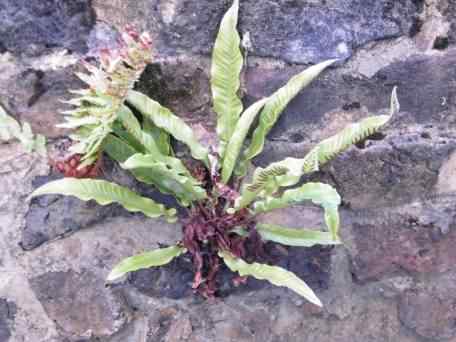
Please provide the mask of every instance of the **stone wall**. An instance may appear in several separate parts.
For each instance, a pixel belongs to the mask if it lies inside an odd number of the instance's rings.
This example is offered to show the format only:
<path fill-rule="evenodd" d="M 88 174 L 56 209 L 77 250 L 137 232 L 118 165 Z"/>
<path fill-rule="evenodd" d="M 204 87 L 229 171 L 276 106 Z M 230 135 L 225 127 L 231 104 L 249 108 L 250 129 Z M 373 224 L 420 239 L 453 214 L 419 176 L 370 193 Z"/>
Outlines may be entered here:
<path fill-rule="evenodd" d="M 108 341 L 113 342 L 203 341 L 320 342 L 405 342 L 456 341 L 456 1 L 448 0 L 241 0 L 240 31 L 250 33 L 252 45 L 243 82 L 246 104 L 270 93 L 308 64 L 337 57 L 342 60 L 306 89 L 291 103 L 268 138 L 264 154 L 255 161 L 258 166 L 288 156 L 302 156 L 314 143 L 369 113 L 385 113 L 392 87 L 397 84 L 402 110 L 380 137 L 353 148 L 312 177 L 335 185 L 343 197 L 341 234 L 345 245 L 335 248 L 287 249 L 281 263 L 296 272 L 315 289 L 325 306 L 319 310 L 289 291 L 252 280 L 242 288 L 234 288 L 227 279 L 222 279 L 221 298 L 209 302 L 191 295 L 189 261 L 183 259 L 159 270 L 137 272 L 121 284 L 107 288 L 103 282 L 111 267 L 123 257 L 179 239 L 180 227 L 130 214 L 115 206 L 103 207 L 53 195 L 28 203 L 26 199 L 33 188 L 52 178 L 47 161 L 35 155 L 26 155 L 16 143 L 0 146 L 0 342 Z M 36 131 L 46 134 L 54 146 L 65 133 L 53 127 L 59 120 L 60 99 L 67 97 L 67 91 L 81 85 L 73 75 L 79 59 L 115 42 L 117 29 L 128 23 L 150 31 L 154 39 L 156 60 L 149 66 L 138 87 L 186 119 L 207 143 L 213 139 L 214 115 L 211 110 L 208 77 L 211 49 L 219 21 L 229 5 L 229 0 L 4 0 L 0 2 L 0 103 L 19 119 L 29 121 Z M 262 219 L 296 227 L 320 225 L 321 213 L 313 207 L 301 206 L 270 214 Z M 105 165 L 105 176 L 143 192 L 144 188 L 112 165 Z"/>

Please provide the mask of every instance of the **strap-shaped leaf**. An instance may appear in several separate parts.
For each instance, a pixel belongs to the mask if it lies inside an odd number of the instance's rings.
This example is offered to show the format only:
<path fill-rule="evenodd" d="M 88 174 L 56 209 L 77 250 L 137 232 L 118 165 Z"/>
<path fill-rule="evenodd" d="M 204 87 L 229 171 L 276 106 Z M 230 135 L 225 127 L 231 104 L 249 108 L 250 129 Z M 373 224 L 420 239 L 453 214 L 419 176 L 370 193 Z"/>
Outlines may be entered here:
<path fill-rule="evenodd" d="M 279 166 L 277 167 L 269 167 L 265 169 L 261 168 L 257 168 L 253 176 L 253 182 L 250 184 L 244 184 L 241 190 L 241 194 L 235 201 L 235 211 L 246 207 L 261 194 L 266 195 L 267 190 L 271 184 L 275 190 L 275 178 L 288 172 L 288 168 Z"/>
<path fill-rule="evenodd" d="M 315 147 L 318 151 L 318 160 L 320 165 L 324 164 L 338 154 L 344 151 L 351 146 L 361 141 L 376 132 L 390 120 L 392 116 L 400 111 L 400 105 L 397 96 L 397 89 L 396 86 L 393 90 L 390 103 L 390 115 L 380 115 L 369 117 L 357 123 L 347 126 L 346 128 L 336 135 L 324 140 Z"/>
<path fill-rule="evenodd" d="M 136 170 L 138 169 L 149 170 L 148 176 L 160 189 L 164 188 L 167 193 L 169 191 L 177 196 L 186 207 L 193 201 L 201 200 L 207 197 L 206 191 L 201 187 L 201 183 L 195 179 L 193 177 L 180 160 L 172 157 L 159 156 L 148 154 L 135 154 L 123 163 L 122 167 L 128 170 Z"/>
<path fill-rule="evenodd" d="M 122 124 L 127 131 L 129 133 L 149 152 L 155 154 L 159 154 L 160 152 L 158 147 L 152 136 L 142 130 L 140 123 L 129 108 L 122 105 L 118 113 L 118 119 Z"/>
<path fill-rule="evenodd" d="M 42 156 L 46 156 L 47 155 L 46 144 L 46 138 L 44 135 L 38 134 L 37 133 L 34 143 L 33 148 L 36 152 Z"/>
<path fill-rule="evenodd" d="M 264 212 L 276 209 L 288 207 L 290 205 L 300 203 L 307 200 L 311 200 L 314 204 L 324 206 L 338 206 L 341 202 L 341 198 L 335 189 L 329 184 L 309 182 L 295 189 L 286 190 L 280 197 L 269 197 L 263 200 L 254 203 L 254 209 L 256 213 Z"/>
<path fill-rule="evenodd" d="M 155 126 L 149 119 L 145 119 L 143 123 L 143 130 L 154 138 L 155 141 L 159 150 L 163 155 L 167 156 L 173 153 L 171 145 L 170 135 L 165 131 Z"/>
<path fill-rule="evenodd" d="M 122 166 L 124 162 L 132 156 L 136 154 L 142 152 L 137 150 L 130 145 L 122 139 L 110 134 L 105 140 L 103 144 L 103 149 L 112 159 L 117 161 Z M 157 174 L 152 172 L 150 168 L 136 168 L 129 170 L 137 180 L 146 184 L 152 185 L 156 187 L 159 191 L 165 194 L 173 194 L 172 189 L 166 188 L 164 182 L 165 178 L 162 176 L 159 177 Z"/>
<path fill-rule="evenodd" d="M 255 263 L 250 264 L 239 258 L 237 258 L 228 252 L 220 251 L 219 255 L 224 261 L 228 268 L 234 272 L 238 272 L 242 276 L 252 276 L 261 280 L 266 280 L 275 285 L 289 288 L 317 306 L 322 306 L 321 302 L 310 287 L 293 273 L 278 266 L 271 266 L 263 264 Z"/>
<path fill-rule="evenodd" d="M 339 239 L 334 239 L 330 232 L 321 231 L 306 229 L 297 229 L 289 228 L 277 225 L 265 224 L 259 224 L 256 225 L 256 229 L 264 241 L 270 241 L 290 246 L 307 247 L 311 247 L 315 245 L 336 245 L 341 243 Z"/>
<path fill-rule="evenodd" d="M 42 195 L 54 194 L 58 194 L 70 196 L 74 196 L 85 201 L 94 200 L 101 205 L 107 205 L 113 203 L 119 203 L 126 209 L 132 212 L 140 212 L 149 217 L 153 218 L 165 216 L 167 220 L 171 222 L 176 220 L 176 209 L 166 209 L 164 205 L 159 204 L 148 198 L 143 197 L 134 192 L 129 189 L 116 184 L 102 180 L 84 179 L 64 178 L 62 179 L 50 182 L 35 190 L 30 197 L 34 197 Z"/>
<path fill-rule="evenodd" d="M 329 185 L 321 183 L 307 183 L 298 188 L 285 191 L 279 198 L 268 196 L 263 200 L 254 203 L 254 211 L 258 213 L 286 207 L 295 204 L 300 203 L 306 200 L 311 200 L 314 204 L 322 206 L 325 211 L 325 221 L 334 239 L 337 239 L 339 227 L 339 220 L 338 207 L 341 202 L 341 198 L 335 189 Z"/>
<path fill-rule="evenodd" d="M 121 166 L 124 166 L 123 163 L 135 154 L 142 153 L 122 139 L 113 135 L 109 135 L 106 139 L 103 146 L 104 151 L 113 159 L 120 163 Z M 129 169 L 136 179 L 143 183 L 155 186 L 159 191 L 165 194 L 175 194 L 170 188 L 166 187 L 166 178 L 156 172 L 152 172 L 151 167 L 147 168 L 137 167 L 139 168 Z"/>
<path fill-rule="evenodd" d="M 271 95 L 260 115 L 259 125 L 255 130 L 253 134 L 251 143 L 243 158 L 244 163 L 258 155 L 262 151 L 265 139 L 267 135 L 279 118 L 281 113 L 292 99 L 304 88 L 308 85 L 325 69 L 337 60 L 329 60 L 308 68 L 299 74 L 291 78 L 286 85 L 281 88 Z"/>
<path fill-rule="evenodd" d="M 147 252 L 130 257 L 125 259 L 115 266 L 108 276 L 106 281 L 111 282 L 116 280 L 128 273 L 142 269 L 146 269 L 152 267 L 156 267 L 165 265 L 172 261 L 175 258 L 186 252 L 185 248 L 177 246 L 170 246 L 172 247 L 163 248 L 152 251 Z"/>
<path fill-rule="evenodd" d="M 129 133 L 119 121 L 117 121 L 113 124 L 112 129 L 113 133 L 122 140 L 137 151 L 142 153 L 146 153 L 147 151 L 143 144 L 136 139 L 131 133 Z"/>
<path fill-rule="evenodd" d="M 381 115 L 369 117 L 358 123 L 352 124 L 339 133 L 323 141 L 317 145 L 303 158 L 287 158 L 281 161 L 273 163 L 264 169 L 260 168 L 256 170 L 255 175 L 271 175 L 266 179 L 265 177 L 259 178 L 254 176 L 252 183 L 244 185 L 241 197 L 237 199 L 235 208 L 238 209 L 247 206 L 258 195 L 268 189 L 267 193 L 274 193 L 281 187 L 291 186 L 297 184 L 303 175 L 314 172 L 319 170 L 319 166 L 327 162 L 336 155 L 343 152 L 349 147 L 364 139 L 368 136 L 378 131 L 390 120 L 392 116 L 399 112 L 400 106 L 397 97 L 397 90 L 395 86 L 392 93 L 389 115 Z M 289 170 L 275 176 L 274 170 Z M 253 194 L 247 191 L 252 188 L 255 188 L 257 193 Z"/>
<path fill-rule="evenodd" d="M 145 116 L 153 122 L 155 126 L 164 130 L 168 133 L 172 135 L 175 139 L 184 143 L 190 148 L 191 153 L 194 158 L 202 161 L 208 166 L 208 150 L 199 143 L 190 127 L 181 119 L 175 115 L 168 109 L 162 106 L 145 95 L 135 91 L 129 91 L 127 97 L 127 101 L 131 104 Z"/>
<path fill-rule="evenodd" d="M 138 152 L 137 150 L 120 138 L 112 134 L 108 135 L 103 144 L 103 150 L 114 160 L 120 163 L 124 162 L 130 157 Z"/>
<path fill-rule="evenodd" d="M 272 210 L 286 207 L 291 205 L 300 203 L 307 200 L 311 200 L 314 204 L 322 206 L 325 211 L 325 220 L 332 235 L 333 239 L 337 239 L 339 227 L 339 220 L 338 207 L 341 202 L 341 198 L 335 189 L 328 184 L 318 183 L 307 183 L 296 189 L 287 190 L 279 197 L 268 196 L 264 200 L 255 202 L 254 205 L 254 209 L 255 213 L 260 213 Z"/>
<path fill-rule="evenodd" d="M 243 113 L 241 117 L 238 121 L 235 127 L 234 131 L 229 140 L 223 160 L 222 171 L 222 182 L 227 183 L 230 178 L 235 166 L 239 156 L 242 146 L 251 126 L 257 115 L 268 99 L 263 99 L 256 102 L 252 105 Z"/>
<path fill-rule="evenodd" d="M 211 86 L 214 110 L 217 114 L 217 132 L 220 142 L 220 154 L 223 158 L 226 145 L 229 141 L 234 131 L 236 123 L 242 111 L 242 103 L 238 96 L 238 92 L 240 87 L 240 75 L 242 68 L 243 60 L 240 48 L 240 39 L 237 28 L 239 5 L 239 1 L 235 0 L 230 8 L 223 17 L 215 43 L 212 56 L 211 79 Z"/>

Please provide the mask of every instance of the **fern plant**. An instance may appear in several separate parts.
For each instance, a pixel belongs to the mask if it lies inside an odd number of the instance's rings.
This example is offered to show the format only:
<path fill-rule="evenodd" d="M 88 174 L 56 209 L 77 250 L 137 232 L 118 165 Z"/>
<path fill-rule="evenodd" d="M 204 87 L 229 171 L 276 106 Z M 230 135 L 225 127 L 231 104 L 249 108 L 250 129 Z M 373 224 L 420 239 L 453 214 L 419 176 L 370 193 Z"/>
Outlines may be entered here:
<path fill-rule="evenodd" d="M 288 270 L 259 261 L 265 259 L 257 253 L 265 242 L 269 241 L 289 246 L 340 245 L 338 208 L 342 200 L 336 190 L 328 184 L 313 182 L 304 184 L 292 189 L 288 187 L 298 184 L 303 175 L 317 171 L 332 158 L 380 129 L 400 109 L 394 89 L 392 95 L 389 115 L 372 116 L 349 126 L 338 134 L 322 141 L 301 158 L 289 158 L 255 170 L 252 177 L 246 177 L 246 172 L 252 159 L 261 152 L 267 135 L 288 103 L 305 87 L 336 60 L 329 60 L 305 69 L 274 93 L 244 109 L 240 96 L 240 77 L 243 61 L 237 29 L 239 2 L 235 0 L 223 18 L 213 50 L 211 76 L 213 107 L 217 115 L 218 148 L 211 152 L 197 140 L 191 128 L 180 118 L 154 100 L 132 88 L 149 60 L 151 43 L 147 34 L 139 35 L 129 27 L 123 35 L 123 46 L 119 52 L 105 52 L 100 59 L 100 66 L 86 65 L 90 74 L 78 75 L 91 87 L 74 92 L 80 96 L 69 102 L 76 108 L 66 113 L 67 121 L 62 127 L 78 128 L 73 138 L 76 142 L 71 152 L 81 154 L 82 166 L 93 164 L 103 151 L 140 181 L 150 185 L 162 193 L 174 195 L 181 206 L 187 208 L 187 216 L 182 218 L 182 239 L 176 245 L 151 251 L 127 258 L 114 267 L 106 280 L 113 282 L 130 272 L 151 267 L 164 265 L 182 254 L 188 254 L 192 259 L 195 273 L 193 287 L 206 297 L 215 296 L 217 289 L 217 273 L 222 263 L 242 277 L 250 276 L 289 288 L 320 307 L 322 303 L 305 282 Z M 151 218 L 163 217 L 172 222 L 179 220 L 176 211 L 121 186 L 99 179 L 65 178 L 48 183 L 37 189 L 31 196 L 51 194 L 71 195 L 86 201 L 94 200 L 103 205 L 116 202 L 133 212 L 140 212 Z M 256 222 L 258 214 L 300 203 L 310 201 L 322 207 L 327 229 L 320 231 L 309 229 L 295 229 Z M 172 138 L 187 146 L 192 157 L 196 160 L 189 170 L 182 160 L 175 157 L 172 146 Z M 251 128 L 253 133 L 247 145 L 246 140 Z M 136 117 L 132 109 L 141 114 Z"/>
<path fill-rule="evenodd" d="M 28 122 L 24 122 L 21 127 L 20 123 L 14 119 L 14 118 L 7 114 L 5 110 L 0 105 L 0 141 L 4 141 L 6 142 L 14 138 L 18 140 L 26 151 L 30 153 L 34 151 L 38 153 L 43 156 L 46 156 L 46 140 L 44 136 L 39 134 L 35 135 L 33 134 L 31 126 Z"/>

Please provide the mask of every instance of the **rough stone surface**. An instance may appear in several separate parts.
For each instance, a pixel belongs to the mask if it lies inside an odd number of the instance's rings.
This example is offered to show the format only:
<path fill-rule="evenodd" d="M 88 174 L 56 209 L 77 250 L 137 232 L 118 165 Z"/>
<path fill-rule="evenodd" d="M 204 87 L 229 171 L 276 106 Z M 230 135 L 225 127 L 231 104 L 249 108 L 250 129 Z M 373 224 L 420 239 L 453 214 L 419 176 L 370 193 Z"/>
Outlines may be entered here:
<path fill-rule="evenodd" d="M 353 260 L 353 273 L 357 280 L 362 281 L 380 279 L 386 275 L 392 275 L 401 271 L 417 274 L 445 273 L 454 269 L 453 261 L 455 256 L 452 247 L 454 243 L 454 232 L 456 213 L 454 209 L 454 197 L 444 199 L 423 201 L 422 203 L 415 203 L 392 210 L 363 210 L 359 211 L 345 221 L 351 222 L 356 250 L 352 252 Z"/>
<path fill-rule="evenodd" d="M 67 333 L 72 333 L 75 337 L 89 335 L 86 337 L 99 336 L 108 336 L 113 334 L 126 318 L 118 298 L 111 300 L 106 296 L 100 296 L 100 292 L 104 290 L 104 283 L 102 279 L 90 271 L 84 270 L 80 273 L 71 270 L 64 272 L 49 272 L 39 276 L 31 278 L 30 282 L 32 289 L 36 294 L 37 298 L 41 303 L 49 317 L 54 320 L 61 330 Z"/>
<path fill-rule="evenodd" d="M 329 248 L 270 248 L 278 263 L 294 271 L 312 287 L 325 305 L 320 310 L 290 291 L 250 279 L 244 286 L 234 287 L 231 273 L 224 269 L 219 276 L 220 297 L 210 302 L 192 294 L 191 260 L 182 256 L 166 267 L 135 272 L 119 283 L 105 286 L 106 275 L 122 258 L 180 240 L 182 227 L 128 213 L 117 206 L 101 206 L 55 195 L 29 201 L 25 200 L 34 188 L 55 176 L 43 158 L 25 153 L 15 142 L 0 146 L 0 341 L 11 342 L 163 342 L 239 342 L 367 342 L 405 342 L 456 341 L 455 313 L 456 171 L 456 97 L 455 2 L 447 0 L 362 1 L 354 0 L 273 0 L 263 1 L 241 0 L 240 31 L 250 33 L 253 45 L 242 82 L 245 105 L 268 95 L 305 67 L 289 63 L 306 64 L 333 57 L 345 59 L 322 75 L 291 102 L 267 138 L 264 153 L 254 161 L 259 166 L 290 156 L 303 156 L 315 143 L 369 114 L 387 113 L 391 88 L 397 84 L 402 110 L 381 133 L 354 147 L 304 181 L 324 181 L 336 187 L 342 196 L 341 235 L 345 245 Z M 6 1 L 0 3 L 0 102 L 14 117 L 31 122 L 34 129 L 52 139 L 68 133 L 55 128 L 61 104 L 57 101 L 82 85 L 74 76 L 79 58 L 96 56 L 99 51 L 116 43 L 117 29 L 130 22 L 151 31 L 155 45 L 154 59 L 136 87 L 173 110 L 193 126 L 205 144 L 214 143 L 215 116 L 211 109 L 209 80 L 210 66 L 209 56 L 220 18 L 229 5 L 229 1 L 164 0 Z M 320 208 L 302 205 L 260 216 L 262 221 L 296 227 L 320 227 L 324 224 Z M 126 173 L 107 161 L 103 166 L 104 177 L 174 207 L 176 202 L 136 182 Z"/>
<path fill-rule="evenodd" d="M 68 90 L 81 88 L 82 82 L 73 74 L 76 69 L 72 65 L 78 60 L 74 55 L 70 55 L 64 50 L 57 50 L 40 58 L 22 60 L 9 53 L 0 56 L 0 102 L 8 112 L 19 119 L 29 121 L 34 131 L 46 134 L 51 137 L 62 135 L 63 131 L 54 126 L 62 120 L 60 113 L 63 109 L 62 100 L 68 98 Z"/>
<path fill-rule="evenodd" d="M 419 2 L 410 0 L 397 2 L 385 0 L 377 1 L 342 0 L 320 1 L 283 0 L 263 1 L 246 0 L 241 3 L 240 28 L 241 33 L 249 32 L 252 40 L 252 53 L 259 56 L 279 58 L 291 63 L 314 63 L 325 59 L 350 57 L 355 49 L 369 42 L 396 37 L 409 34 L 419 13 Z M 230 1 L 164 1 L 160 0 L 150 1 L 143 0 L 133 3 L 121 0 L 107 3 L 95 0 L 95 10 L 99 18 L 108 19 L 114 16 L 116 25 L 121 26 L 131 20 L 143 28 L 147 28 L 155 34 L 159 52 L 174 54 L 178 51 L 208 54 L 211 50 L 217 26 L 223 14 L 229 6 Z M 124 18 L 114 14 L 116 10 L 125 13 Z M 144 15 L 138 16 L 138 12 Z"/>
<path fill-rule="evenodd" d="M 454 45 L 456 42 L 456 30 L 455 32 L 456 26 L 456 5 L 453 1 L 449 1 L 446 3 L 447 2 L 442 2 L 441 7 L 443 10 L 442 12 L 444 13 L 451 25 L 451 26 L 448 37 L 448 43 Z M 443 47 L 445 48 L 449 45 L 444 43 Z M 443 40 L 445 37 L 444 35 Z"/>
<path fill-rule="evenodd" d="M 438 282 L 434 280 L 430 285 L 422 285 L 404 292 L 400 299 L 399 306 L 399 316 L 401 321 L 409 328 L 413 330 L 419 335 L 425 338 L 436 340 L 444 340 L 453 339 L 456 335 L 456 328 L 454 323 L 456 318 L 455 301 L 455 289 L 454 276 L 445 276 L 437 278 Z"/>
<path fill-rule="evenodd" d="M 146 295 L 156 297 L 164 297 L 174 299 L 181 299 L 187 297 L 192 294 L 193 270 L 191 260 L 184 256 L 175 260 L 168 265 L 157 269 L 142 270 L 131 274 L 128 279 L 130 284 L 135 287 L 138 291 Z M 274 255 L 277 260 L 277 265 L 287 268 L 302 278 L 311 286 L 322 289 L 327 289 L 329 285 L 329 280 L 331 264 L 330 255 L 332 249 L 315 247 L 310 249 L 286 248 L 277 249 L 272 246 L 268 246 L 270 255 Z M 265 282 L 248 278 L 246 285 L 234 286 L 233 282 L 234 274 L 224 267 L 218 277 L 219 291 L 219 296 L 226 297 L 236 293 L 247 293 L 264 288 L 272 288 L 272 285 Z"/>
<path fill-rule="evenodd" d="M 47 241 L 52 240 L 66 236 L 76 231 L 90 226 L 101 221 L 107 217 L 117 215 L 121 212 L 125 214 L 121 207 L 115 206 L 101 207 L 92 202 L 84 202 L 72 197 L 54 196 L 51 195 L 32 200 L 31 206 L 26 218 L 26 225 L 22 233 L 21 245 L 24 249 L 29 250 L 37 247 Z M 53 178 L 48 177 L 42 177 L 36 184 L 44 184 Z"/>
<path fill-rule="evenodd" d="M 2 24 L 0 28 L 0 52 L 9 51 L 16 54 L 24 53 L 34 55 L 42 54 L 45 49 L 60 47 L 83 53 L 86 49 L 86 40 L 94 21 L 93 11 L 90 6 L 90 1 L 84 0 L 48 0 L 44 1 L 38 0 L 4 0 L 0 5 L 0 20 Z"/>
<path fill-rule="evenodd" d="M 310 142 L 314 143 L 326 135 L 333 133 L 348 120 L 358 119 L 366 115 L 366 111 L 359 113 L 358 109 L 367 109 L 371 114 L 387 108 L 390 94 L 393 86 L 398 86 L 398 92 L 404 112 L 399 120 L 394 120 L 404 126 L 411 123 L 418 123 L 422 125 L 434 125 L 446 129 L 456 124 L 452 111 L 455 106 L 454 70 L 451 66 L 456 59 L 456 52 L 453 50 L 444 55 L 429 56 L 425 55 L 411 57 L 405 61 L 395 62 L 381 69 L 371 78 L 359 78 L 353 76 L 352 70 L 332 70 L 314 82 L 294 99 L 283 113 L 269 136 L 269 140 L 282 140 L 293 143 Z M 301 71 L 304 67 L 265 67 L 252 68 L 247 77 L 248 94 L 255 99 L 269 95 L 293 75 Z M 414 84 L 422 84 L 417 88 Z"/>
<path fill-rule="evenodd" d="M 0 299 L 0 341 L 7 341 L 11 336 L 10 328 L 9 327 L 14 320 L 16 312 L 16 308 L 14 304 L 5 299 Z"/>

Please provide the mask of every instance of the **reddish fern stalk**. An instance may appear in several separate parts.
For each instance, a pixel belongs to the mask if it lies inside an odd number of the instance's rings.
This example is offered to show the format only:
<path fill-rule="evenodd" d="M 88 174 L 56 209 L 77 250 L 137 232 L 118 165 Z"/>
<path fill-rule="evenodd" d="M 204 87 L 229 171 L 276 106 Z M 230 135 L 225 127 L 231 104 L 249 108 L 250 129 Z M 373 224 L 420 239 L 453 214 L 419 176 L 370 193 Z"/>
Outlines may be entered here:
<path fill-rule="evenodd" d="M 213 179 L 215 185 L 211 182 L 208 188 L 223 189 L 225 194 L 209 199 L 195 206 L 189 213 L 188 219 L 184 221 L 183 230 L 183 238 L 182 242 L 184 246 L 189 252 L 192 258 L 195 274 L 192 287 L 207 299 L 215 296 L 217 288 L 216 278 L 220 268 L 221 262 L 218 252 L 221 250 L 229 251 L 237 257 L 249 259 L 255 256 L 256 252 L 263 249 L 263 243 L 261 239 L 257 238 L 257 234 L 254 228 L 256 224 L 249 214 L 248 210 L 244 209 L 234 214 L 229 214 L 224 211 L 224 205 L 227 203 L 232 203 L 232 193 L 236 192 L 227 186 L 219 183 Z M 238 226 L 247 227 L 249 234 L 248 236 L 240 236 L 231 231 Z M 251 245 L 252 248 L 247 248 L 247 244 Z M 236 279 L 241 281 L 244 279 Z"/>

